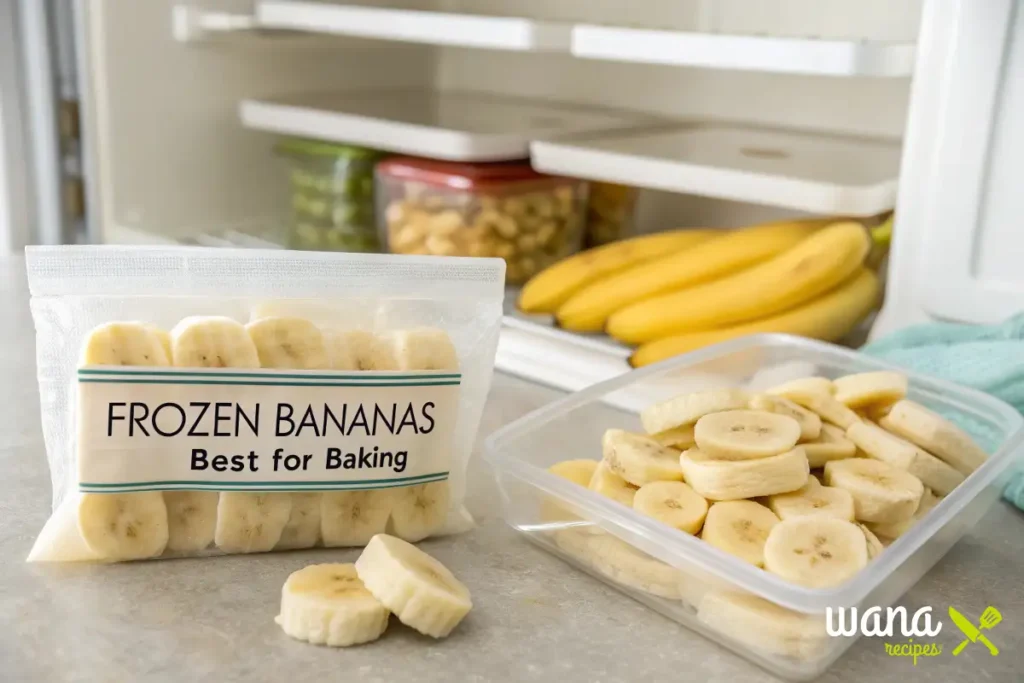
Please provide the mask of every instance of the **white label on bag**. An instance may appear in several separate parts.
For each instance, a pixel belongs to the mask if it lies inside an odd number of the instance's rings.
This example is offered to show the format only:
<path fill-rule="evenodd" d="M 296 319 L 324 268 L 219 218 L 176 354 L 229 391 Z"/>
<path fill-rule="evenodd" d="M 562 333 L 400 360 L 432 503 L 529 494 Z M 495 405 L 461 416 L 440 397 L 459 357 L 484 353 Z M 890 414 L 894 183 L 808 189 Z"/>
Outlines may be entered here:
<path fill-rule="evenodd" d="M 446 480 L 450 467 L 461 377 L 457 372 L 361 372 L 357 374 L 331 371 L 95 367 L 78 370 L 78 469 L 80 490 L 89 493 L 159 490 L 243 490 L 250 491 L 374 489 Z"/>

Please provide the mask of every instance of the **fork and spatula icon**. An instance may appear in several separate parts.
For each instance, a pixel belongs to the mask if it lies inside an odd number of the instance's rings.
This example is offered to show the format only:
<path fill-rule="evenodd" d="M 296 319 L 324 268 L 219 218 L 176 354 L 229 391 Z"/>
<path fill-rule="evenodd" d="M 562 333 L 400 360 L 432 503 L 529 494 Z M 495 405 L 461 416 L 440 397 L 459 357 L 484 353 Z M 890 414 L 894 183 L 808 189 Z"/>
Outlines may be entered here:
<path fill-rule="evenodd" d="M 969 643 L 979 642 L 985 645 L 992 656 L 996 656 L 1000 653 L 997 648 L 980 630 L 990 630 L 1002 621 L 1002 615 L 997 609 L 991 606 L 985 609 L 981 616 L 978 627 L 967 617 L 950 605 L 948 611 L 949 615 L 953 622 L 963 633 L 967 637 L 952 652 L 953 656 L 958 656 Z"/>

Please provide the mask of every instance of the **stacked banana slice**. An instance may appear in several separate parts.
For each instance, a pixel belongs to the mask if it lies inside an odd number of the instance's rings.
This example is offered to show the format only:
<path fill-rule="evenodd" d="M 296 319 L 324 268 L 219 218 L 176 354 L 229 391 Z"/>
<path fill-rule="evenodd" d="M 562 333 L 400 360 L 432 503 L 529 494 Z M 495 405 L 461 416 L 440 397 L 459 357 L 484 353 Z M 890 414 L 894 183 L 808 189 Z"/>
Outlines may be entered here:
<path fill-rule="evenodd" d="M 831 380 L 821 377 L 803 378 L 754 395 L 738 389 L 720 389 L 683 395 L 649 406 L 640 415 L 646 435 L 611 428 L 604 433 L 602 460 L 571 460 L 551 466 L 549 472 L 633 509 L 680 532 L 697 536 L 717 550 L 807 588 L 829 588 L 851 579 L 895 539 L 906 532 L 988 457 L 965 432 L 930 410 L 906 398 L 907 377 L 888 371 L 850 375 Z M 542 500 L 541 516 L 551 527 L 554 544 L 571 559 L 626 586 L 670 600 L 682 600 L 698 612 L 700 620 L 738 640 L 773 654 L 809 658 L 825 648 L 825 631 L 821 617 L 797 614 L 759 598 L 722 588 L 714 579 L 694 576 L 695 569 L 677 569 L 634 548 L 553 499 Z"/>
<path fill-rule="evenodd" d="M 79 532 L 88 549 L 101 560 L 116 561 L 200 554 L 215 548 L 223 553 L 246 553 L 325 546 L 364 546 L 373 536 L 387 530 L 408 541 L 418 541 L 439 531 L 448 517 L 449 483 L 443 481 L 407 487 L 365 491 L 282 493 L 179 491 L 82 495 L 77 514 Z M 237 368 L 372 370 L 433 370 L 458 368 L 457 353 L 448 335 L 441 329 L 419 328 L 377 334 L 364 330 L 322 330 L 305 318 L 261 317 L 245 325 L 228 317 L 191 317 L 181 320 L 169 333 L 144 322 L 112 322 L 94 329 L 86 339 L 80 361 L 81 366 L 114 365 Z"/>
<path fill-rule="evenodd" d="M 469 590 L 450 571 L 434 558 L 401 539 L 379 533 L 371 538 L 355 564 L 322 564 L 308 566 L 291 574 L 282 588 L 281 611 L 275 620 L 289 636 L 298 640 L 335 647 L 345 647 L 377 640 L 386 630 L 390 614 L 394 613 L 402 623 L 426 635 L 439 638 L 448 636 L 472 608 Z"/>

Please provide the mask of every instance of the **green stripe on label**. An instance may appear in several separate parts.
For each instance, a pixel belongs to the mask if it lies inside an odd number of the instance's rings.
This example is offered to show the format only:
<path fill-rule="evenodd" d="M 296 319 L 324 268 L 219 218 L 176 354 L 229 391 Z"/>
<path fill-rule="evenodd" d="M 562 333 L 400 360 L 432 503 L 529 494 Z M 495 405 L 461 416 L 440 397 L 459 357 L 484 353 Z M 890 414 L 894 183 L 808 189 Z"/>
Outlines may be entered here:
<path fill-rule="evenodd" d="M 353 490 L 395 488 L 442 481 L 448 478 L 449 472 L 443 472 L 398 479 L 310 482 L 240 482 L 184 481 L 180 480 L 170 481 L 135 482 L 117 484 L 101 483 L 79 483 L 79 490 L 88 493 L 115 493 L 172 490 L 250 491 L 283 491 L 322 490 Z"/>
<path fill-rule="evenodd" d="M 460 385 L 460 381 L 408 382 L 329 382 L 320 381 L 298 382 L 268 381 L 259 382 L 249 381 L 186 380 L 114 379 L 88 378 L 79 377 L 79 383 L 96 383 L 168 385 L 208 385 L 231 386 L 312 386 L 345 387 L 375 387 L 456 386 Z"/>
<path fill-rule="evenodd" d="M 196 372 L 183 369 L 167 371 L 155 370 L 133 370 L 89 368 L 82 368 L 77 371 L 79 376 L 91 376 L 96 375 L 111 376 L 184 376 L 238 378 L 261 378 L 274 377 L 286 379 L 369 380 L 383 381 L 429 379 L 461 379 L 461 373 L 433 374 L 428 371 L 416 374 L 388 375 L 377 375 L 369 372 L 355 375 L 343 374 L 279 374 L 271 372 L 256 373 L 252 372 L 227 372 L 215 370 L 204 372 Z"/>

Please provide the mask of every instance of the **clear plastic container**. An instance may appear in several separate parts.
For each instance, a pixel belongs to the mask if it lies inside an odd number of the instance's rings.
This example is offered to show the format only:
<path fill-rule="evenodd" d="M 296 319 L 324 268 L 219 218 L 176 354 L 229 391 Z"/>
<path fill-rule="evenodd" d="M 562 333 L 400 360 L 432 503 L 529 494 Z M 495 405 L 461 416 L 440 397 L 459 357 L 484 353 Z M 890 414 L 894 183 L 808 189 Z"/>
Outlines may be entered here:
<path fill-rule="evenodd" d="M 584 242 L 587 248 L 598 246 L 633 236 L 635 232 L 635 211 L 640 189 L 611 183 L 591 182 L 587 211 L 587 222 Z"/>
<path fill-rule="evenodd" d="M 392 253 L 413 254 L 501 257 L 507 262 L 507 282 L 519 285 L 550 264 L 580 249 L 584 218 L 587 184 L 579 180 L 538 174 L 525 162 L 487 163 L 454 163 L 407 157 L 395 157 L 381 162 L 377 169 L 378 214 L 381 238 Z"/>
<path fill-rule="evenodd" d="M 846 583 L 830 589 L 811 589 L 795 585 L 604 497 L 544 471 L 557 461 L 580 458 L 600 459 L 602 432 L 611 426 L 642 431 L 637 413 L 646 405 L 680 393 L 711 388 L 741 386 L 757 390 L 803 376 L 832 376 L 893 367 L 833 345 L 782 335 L 758 335 L 719 344 L 599 383 L 541 408 L 492 434 L 484 448 L 500 485 L 506 520 L 532 541 L 663 614 L 789 681 L 815 679 L 857 639 L 826 635 L 825 608 L 887 606 L 896 602 L 997 502 L 1013 461 L 1024 449 L 1024 419 L 1012 407 L 986 394 L 910 373 L 909 397 L 958 422 L 991 454 L 989 460 L 946 497 L 932 511 Z"/>
<path fill-rule="evenodd" d="M 374 191 L 373 172 L 380 153 L 365 148 L 301 139 L 287 139 L 278 144 L 277 151 L 290 161 L 290 187 L 292 222 L 286 243 L 292 249 L 362 252 L 376 252 L 380 250 L 374 214 Z"/>

